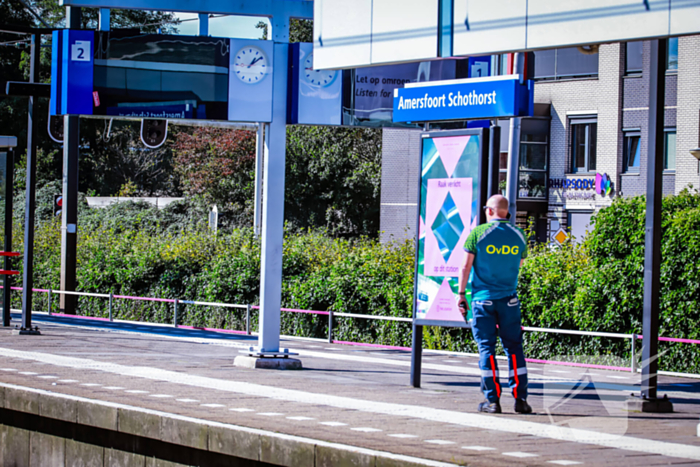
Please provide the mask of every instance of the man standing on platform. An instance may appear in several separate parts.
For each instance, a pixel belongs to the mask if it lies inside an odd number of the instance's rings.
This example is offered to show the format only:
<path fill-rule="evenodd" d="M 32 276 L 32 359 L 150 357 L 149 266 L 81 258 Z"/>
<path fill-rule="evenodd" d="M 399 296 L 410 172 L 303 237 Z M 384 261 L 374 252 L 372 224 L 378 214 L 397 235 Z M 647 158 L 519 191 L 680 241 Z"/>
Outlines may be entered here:
<path fill-rule="evenodd" d="M 478 412 L 501 413 L 499 372 L 495 357 L 496 337 L 500 336 L 509 364 L 509 385 L 512 389 L 515 400 L 514 409 L 516 413 L 529 414 L 533 410 L 527 402 L 527 370 L 522 345 L 522 335 L 520 305 L 516 292 L 519 270 L 527 254 L 527 243 L 523 231 L 507 221 L 509 201 L 501 195 L 493 195 L 485 206 L 487 222 L 475 228 L 468 237 L 464 247 L 466 252 L 459 279 L 458 304 L 464 316 L 470 308 L 465 296 L 465 290 L 471 274 L 473 312 L 472 329 L 480 353 L 481 389 L 487 399 L 478 405 Z"/>

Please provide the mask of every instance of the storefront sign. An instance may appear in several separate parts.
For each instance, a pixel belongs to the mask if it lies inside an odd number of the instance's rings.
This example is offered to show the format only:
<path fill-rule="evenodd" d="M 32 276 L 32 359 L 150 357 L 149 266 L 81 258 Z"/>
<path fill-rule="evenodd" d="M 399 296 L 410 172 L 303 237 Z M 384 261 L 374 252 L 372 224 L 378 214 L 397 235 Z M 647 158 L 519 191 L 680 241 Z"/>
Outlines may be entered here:
<path fill-rule="evenodd" d="M 549 187 L 552 189 L 558 188 L 567 189 L 589 189 L 591 190 L 595 188 L 595 178 L 587 179 L 577 178 L 575 179 L 549 179 Z"/>
<path fill-rule="evenodd" d="M 533 92 L 534 86 L 533 81 L 525 81 L 522 85 L 518 75 L 447 81 L 435 83 L 413 83 L 394 90 L 393 122 L 411 122 L 480 119 L 501 117 L 532 116 L 534 109 Z"/>
<path fill-rule="evenodd" d="M 603 195 L 610 195 L 612 191 L 612 183 L 610 179 L 607 174 L 601 174 L 597 173 L 595 180 L 595 187 L 596 193 Z"/>
<path fill-rule="evenodd" d="M 564 199 L 569 200 L 594 200 L 596 195 L 595 193 L 591 192 L 585 192 L 565 191 L 562 195 Z"/>
<path fill-rule="evenodd" d="M 595 193 L 576 193 L 569 191 L 563 191 L 563 197 L 566 199 L 594 199 L 596 193 L 603 196 L 612 194 L 613 189 L 612 182 L 607 174 L 596 173 L 595 178 L 571 178 L 565 179 L 559 178 L 549 179 L 549 189 L 577 190 L 595 190 Z"/>

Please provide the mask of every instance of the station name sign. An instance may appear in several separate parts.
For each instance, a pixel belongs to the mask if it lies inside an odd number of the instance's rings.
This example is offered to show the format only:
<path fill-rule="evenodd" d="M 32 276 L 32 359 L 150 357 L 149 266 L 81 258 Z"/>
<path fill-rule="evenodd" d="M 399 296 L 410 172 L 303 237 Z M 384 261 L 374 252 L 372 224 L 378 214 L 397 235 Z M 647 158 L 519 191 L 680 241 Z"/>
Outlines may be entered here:
<path fill-rule="evenodd" d="M 501 76 L 425 83 L 412 83 L 394 90 L 393 122 L 411 122 L 478 119 L 505 117 L 524 117 L 533 115 L 534 105 L 533 95 L 534 85 L 532 81 L 521 82 L 518 75 Z"/>

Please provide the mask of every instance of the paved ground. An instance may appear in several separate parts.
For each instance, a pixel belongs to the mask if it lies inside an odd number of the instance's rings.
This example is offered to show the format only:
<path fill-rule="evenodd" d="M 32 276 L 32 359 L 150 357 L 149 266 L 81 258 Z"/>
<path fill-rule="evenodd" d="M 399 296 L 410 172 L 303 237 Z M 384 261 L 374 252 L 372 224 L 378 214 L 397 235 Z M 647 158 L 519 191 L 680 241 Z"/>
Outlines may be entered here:
<path fill-rule="evenodd" d="M 626 412 L 624 399 L 638 388 L 639 378 L 628 373 L 548 365 L 529 365 L 531 383 L 529 400 L 537 413 L 527 416 L 513 414 L 511 397 L 504 390 L 502 415 L 477 414 L 474 410 L 480 399 L 477 358 L 462 355 L 425 352 L 422 389 L 409 388 L 410 352 L 328 344 L 309 340 L 286 340 L 283 345 L 299 353 L 305 370 L 294 372 L 243 369 L 232 366 L 240 347 L 255 344 L 249 337 L 150 326 L 91 323 L 87 326 L 74 326 L 75 320 L 37 318 L 42 336 L 17 336 L 0 327 L 0 382 L 141 407 L 187 416 L 463 465 L 700 465 L 700 439 L 696 436 L 700 413 L 700 380 L 661 377 L 661 391 L 673 399 L 676 413 L 658 415 Z M 506 363 L 501 361 L 501 375 L 508 375 Z"/>

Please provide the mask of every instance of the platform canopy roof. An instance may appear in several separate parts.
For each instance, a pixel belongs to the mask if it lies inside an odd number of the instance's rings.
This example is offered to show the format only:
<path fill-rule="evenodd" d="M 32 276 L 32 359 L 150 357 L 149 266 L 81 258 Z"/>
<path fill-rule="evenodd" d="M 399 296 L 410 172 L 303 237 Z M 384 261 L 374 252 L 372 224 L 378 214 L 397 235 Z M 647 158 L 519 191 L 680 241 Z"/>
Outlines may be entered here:
<path fill-rule="evenodd" d="M 195 13 L 220 14 L 248 16 L 278 16 L 313 19 L 313 1 L 305 0 L 61 0 L 60 4 L 64 6 L 102 8 L 169 11 Z"/>

